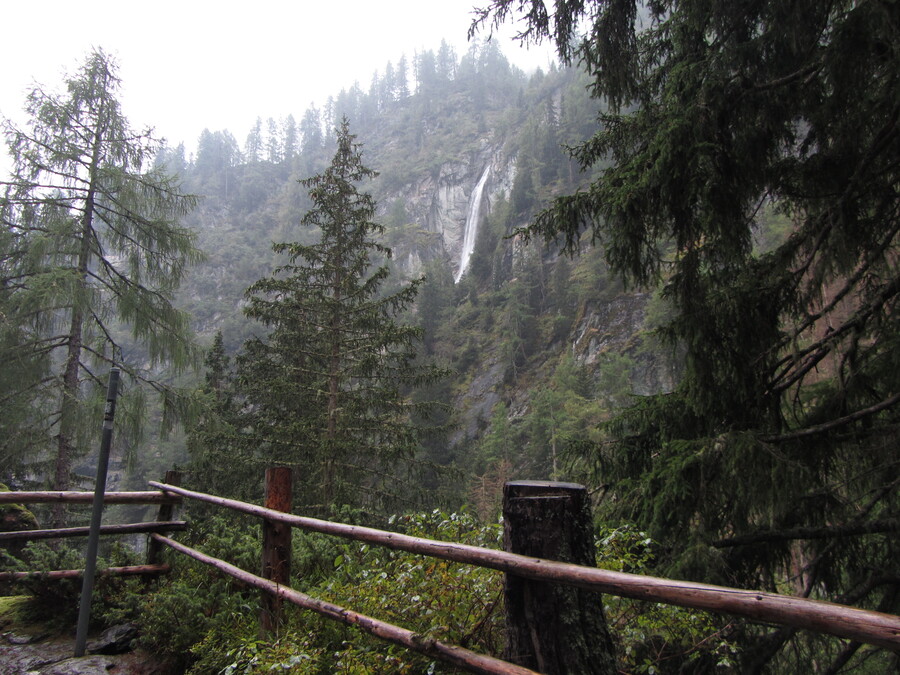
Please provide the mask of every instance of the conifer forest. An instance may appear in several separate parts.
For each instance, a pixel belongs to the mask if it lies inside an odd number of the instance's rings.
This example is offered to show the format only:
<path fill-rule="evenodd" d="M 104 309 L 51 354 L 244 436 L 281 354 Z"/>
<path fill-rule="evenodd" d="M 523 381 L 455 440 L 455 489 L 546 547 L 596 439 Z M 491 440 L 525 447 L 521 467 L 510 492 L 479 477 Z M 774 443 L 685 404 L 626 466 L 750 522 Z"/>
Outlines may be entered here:
<path fill-rule="evenodd" d="M 277 119 L 260 112 L 251 129 L 205 129 L 194 144 L 170 144 L 130 124 L 117 60 L 99 47 L 79 58 L 60 81 L 37 84 L 23 102 L 25 122 L 2 121 L 10 168 L 0 184 L 0 490 L 93 490 L 108 372 L 122 370 L 107 490 L 141 490 L 175 467 L 188 489 L 261 504 L 267 467 L 293 468 L 295 514 L 499 549 L 503 485 L 510 480 L 565 481 L 588 487 L 598 567 L 833 602 L 896 616 L 900 611 L 900 325 L 900 169 L 900 6 L 895 0 L 744 0 L 722 3 L 693 0 L 482 0 L 464 54 L 445 42 L 377 67 L 369 86 L 339 82 L 328 101 Z M 136 622 L 141 644 L 173 673 L 453 673 L 459 670 L 297 610 L 275 636 L 260 637 L 253 592 L 174 555 L 172 572 L 149 585 L 132 578 L 103 581 L 95 622 Z M 485 654 L 503 655 L 502 574 L 297 531 L 292 543 L 293 588 Z M 897 652 L 813 632 L 654 603 L 600 595 L 621 673 L 885 673 L 900 668 Z M 186 502 L 183 540 L 245 569 L 258 569 L 259 528 L 255 520 Z M 14 547 L 0 542 L 0 570 L 71 569 L 83 566 L 77 540 Z M 0 582 L 0 596 L 33 595 L 30 612 L 72 626 L 78 589 L 61 584 Z M 523 43 L 551 43 L 557 63 L 526 74 L 488 36 L 513 22 Z M 40 527 L 85 525 L 87 515 L 46 504 L 29 507 Z M 143 537 L 100 547 L 108 565 L 142 557 Z M 151 519 L 139 506 L 108 507 L 119 521 Z M 16 518 L 0 503 L 4 528 Z"/>

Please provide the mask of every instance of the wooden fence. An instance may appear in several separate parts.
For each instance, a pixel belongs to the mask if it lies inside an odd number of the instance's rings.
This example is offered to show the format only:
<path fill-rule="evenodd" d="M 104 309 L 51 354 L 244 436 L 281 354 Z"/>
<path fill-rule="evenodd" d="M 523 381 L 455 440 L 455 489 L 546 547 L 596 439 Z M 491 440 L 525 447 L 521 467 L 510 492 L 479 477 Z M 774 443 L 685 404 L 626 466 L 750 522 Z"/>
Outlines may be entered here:
<path fill-rule="evenodd" d="M 183 531 L 188 527 L 186 521 L 172 521 L 172 508 L 181 502 L 180 496 L 160 491 L 141 491 L 137 492 L 109 492 L 104 494 L 103 504 L 138 504 L 159 506 L 157 520 L 150 522 L 108 525 L 100 527 L 100 535 L 113 535 L 144 534 Z M 90 505 L 94 498 L 94 492 L 60 491 L 40 491 L 36 492 L 0 492 L 0 504 L 24 504 L 47 503 L 74 505 Z M 53 539 L 88 536 L 90 527 L 77 527 L 0 532 L 0 543 L 25 540 Z M 158 563 L 160 545 L 149 546 L 146 564 L 108 568 L 100 571 L 100 575 L 152 575 L 169 572 L 169 566 Z M 53 570 L 46 571 L 0 572 L 0 581 L 19 580 L 33 576 L 41 576 L 52 579 L 80 577 L 84 570 Z M 166 474 L 166 483 L 179 484 L 179 473 L 171 471 Z"/>
<path fill-rule="evenodd" d="M 498 570 L 507 574 L 507 579 L 525 579 L 541 584 L 561 584 L 590 591 L 729 614 L 756 621 L 811 630 L 893 650 L 900 650 L 900 617 L 836 604 L 782 595 L 622 573 L 504 551 L 415 537 L 387 531 L 294 515 L 290 513 L 290 475 L 288 470 L 268 470 L 265 507 L 185 489 L 172 482 L 149 482 L 160 492 L 107 494 L 108 503 L 157 503 L 165 506 L 156 522 L 131 527 L 144 527 L 157 547 L 166 546 L 202 562 L 263 591 L 262 625 L 270 629 L 277 625 L 284 600 L 405 647 L 472 672 L 501 675 L 535 673 L 532 668 L 514 664 L 416 634 L 408 630 L 295 591 L 288 586 L 290 561 L 290 532 L 293 527 L 441 559 Z M 193 499 L 263 518 L 263 576 L 257 576 L 159 534 L 160 530 L 184 529 L 183 521 L 171 521 L 171 507 L 180 498 Z M 72 493 L 0 493 L 0 503 L 47 501 L 90 501 L 90 496 L 71 497 Z M 535 483 L 535 487 L 561 484 Z"/>

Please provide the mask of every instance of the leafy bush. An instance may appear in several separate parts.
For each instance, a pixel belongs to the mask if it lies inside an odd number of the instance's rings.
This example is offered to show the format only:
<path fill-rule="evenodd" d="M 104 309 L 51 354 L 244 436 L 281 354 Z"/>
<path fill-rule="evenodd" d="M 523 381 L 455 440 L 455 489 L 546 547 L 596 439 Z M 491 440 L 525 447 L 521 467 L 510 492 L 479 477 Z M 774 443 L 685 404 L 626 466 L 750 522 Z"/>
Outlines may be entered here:
<path fill-rule="evenodd" d="M 29 597 L 25 610 L 30 619 L 47 623 L 51 627 L 61 630 L 74 626 L 77 621 L 83 581 L 81 577 L 70 579 L 48 579 L 43 576 L 36 576 L 17 581 L 16 586 Z M 131 577 L 97 575 L 94 582 L 91 609 L 91 621 L 93 625 L 103 627 L 134 619 L 139 611 L 142 583 L 140 579 Z M 20 559 L 8 558 L 9 567 L 20 571 L 80 569 L 84 567 L 84 555 L 80 548 L 70 545 L 53 548 L 43 542 L 30 542 L 25 547 Z M 107 558 L 97 557 L 97 571 L 112 566 L 120 566 L 137 564 L 136 554 L 128 547 L 117 543 L 112 546 Z"/>
<path fill-rule="evenodd" d="M 175 563 L 177 572 L 147 601 L 141 621 L 147 645 L 164 655 L 190 655 L 182 661 L 192 675 L 245 675 L 284 672 L 321 675 L 337 672 L 363 675 L 380 674 L 454 673 L 455 669 L 315 614 L 285 605 L 284 623 L 274 637 L 260 639 L 258 624 L 258 592 L 227 580 L 211 568 L 180 558 Z M 503 647 L 502 575 L 493 571 L 294 530 L 292 586 L 312 596 L 406 628 L 424 636 L 489 654 L 501 655 Z M 737 661 L 728 620 L 687 609 L 608 596 L 602 596 L 610 626 L 619 643 L 619 670 L 631 673 L 689 672 L 728 672 Z M 389 526 L 408 535 L 499 549 L 502 526 L 480 524 L 471 514 L 436 511 L 390 517 Z M 651 573 L 657 545 L 644 533 L 626 526 L 602 530 L 597 539 L 599 567 L 634 573 Z M 217 520 L 195 544 L 208 553 L 255 572 L 259 564 L 258 524 L 239 529 L 232 521 Z M 343 513 L 340 520 L 352 519 L 352 514 Z"/>
<path fill-rule="evenodd" d="M 192 647 L 202 643 L 210 633 L 230 631 L 236 638 L 247 617 L 255 615 L 258 605 L 258 592 L 243 586 L 206 565 L 168 551 L 166 555 L 174 571 L 161 581 L 157 591 L 145 596 L 138 623 L 142 634 L 142 643 L 157 654 L 169 657 L 184 667 L 205 656 L 202 652 L 191 653 Z M 248 519 L 245 526 L 240 518 L 232 516 L 227 519 L 219 517 L 210 519 L 199 528 L 195 528 L 190 544 L 207 553 L 243 568 L 252 570 L 258 567 L 260 546 L 258 525 Z"/>
<path fill-rule="evenodd" d="M 502 649 L 502 577 L 496 572 L 362 544 L 295 532 L 295 571 L 301 568 L 303 576 L 292 581 L 295 588 L 303 588 L 311 595 L 406 628 L 420 634 L 482 652 L 498 654 Z M 287 609 L 285 624 L 274 641 L 257 640 L 253 621 L 246 622 L 238 632 L 225 627 L 209 633 L 204 642 L 194 647 L 198 660 L 191 673 L 217 672 L 229 675 L 272 672 L 313 673 L 387 674 L 456 672 L 431 660 L 309 612 Z M 391 517 L 388 524 L 410 535 L 496 548 L 501 538 L 499 525 L 481 525 L 469 514 L 434 512 Z"/>
<path fill-rule="evenodd" d="M 323 589 L 326 599 L 439 640 L 455 644 L 484 653 L 497 654 L 503 650 L 502 575 L 490 570 L 357 543 L 345 545 L 343 554 L 336 559 L 334 577 Z M 501 534 L 499 524 L 481 525 L 468 513 L 434 512 L 392 517 L 389 522 L 409 535 L 499 549 Z"/>
<path fill-rule="evenodd" d="M 736 667 L 737 649 L 729 639 L 731 625 L 728 619 L 698 610 L 604 595 L 608 623 L 619 644 L 619 670 L 630 673 L 707 672 L 730 672 Z M 629 573 L 652 575 L 656 544 L 647 534 L 626 525 L 618 528 L 602 529 L 597 539 L 597 565 L 602 568 Z"/>

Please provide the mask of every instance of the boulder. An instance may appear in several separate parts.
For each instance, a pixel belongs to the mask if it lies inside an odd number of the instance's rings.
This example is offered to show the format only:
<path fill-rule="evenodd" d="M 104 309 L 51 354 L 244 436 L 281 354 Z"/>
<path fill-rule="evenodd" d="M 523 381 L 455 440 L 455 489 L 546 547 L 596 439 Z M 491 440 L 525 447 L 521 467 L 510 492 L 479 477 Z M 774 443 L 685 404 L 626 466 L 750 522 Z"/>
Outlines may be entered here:
<path fill-rule="evenodd" d="M 113 664 L 109 657 L 96 655 L 90 656 L 66 659 L 57 663 L 44 667 L 37 671 L 41 675 L 107 675 Z"/>
<path fill-rule="evenodd" d="M 110 627 L 101 634 L 98 639 L 93 641 L 87 645 L 87 651 L 92 654 L 103 654 L 108 655 L 124 653 L 133 649 L 133 644 L 138 634 L 138 629 L 136 625 L 130 623 L 126 623 Z"/>

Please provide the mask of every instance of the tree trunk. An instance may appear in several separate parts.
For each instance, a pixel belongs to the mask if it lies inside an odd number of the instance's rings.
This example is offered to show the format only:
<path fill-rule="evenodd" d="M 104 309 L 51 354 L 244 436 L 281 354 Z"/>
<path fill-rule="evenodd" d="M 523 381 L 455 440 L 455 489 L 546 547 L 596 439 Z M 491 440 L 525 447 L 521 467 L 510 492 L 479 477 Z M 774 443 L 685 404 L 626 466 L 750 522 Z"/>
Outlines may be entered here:
<path fill-rule="evenodd" d="M 291 542 L 293 528 L 287 523 L 263 519 L 262 527 L 262 577 L 283 586 L 290 585 Z M 287 467 L 273 467 L 265 470 L 265 508 L 290 513 L 292 509 L 292 470 Z M 261 598 L 260 621 L 260 637 L 264 638 L 277 632 L 282 620 L 282 597 L 263 592 Z"/>
<path fill-rule="evenodd" d="M 507 573 L 505 588 L 507 635 L 505 659 L 548 675 L 612 675 L 616 672 L 613 642 L 608 631 L 604 614 L 602 596 L 577 588 L 529 580 Z M 589 566 L 596 566 L 589 497 L 584 486 L 568 483 L 517 481 L 504 485 L 504 549 L 513 553 Z"/>
<path fill-rule="evenodd" d="M 82 351 L 84 319 L 83 300 L 76 295 L 73 300 L 61 400 L 60 419 L 53 489 L 61 491 L 68 490 L 71 484 L 72 461 L 75 448 L 74 442 L 77 426 L 77 412 L 79 393 L 80 360 Z M 79 288 L 76 294 L 86 292 L 88 272 L 91 254 L 91 239 L 93 232 L 94 199 L 96 192 L 96 183 L 101 151 L 103 117 L 101 109 L 94 135 L 89 174 L 89 184 L 80 221 L 80 246 L 76 269 L 79 276 Z M 52 520 L 55 527 L 64 527 L 67 521 L 64 505 L 58 503 L 53 509 Z"/>

